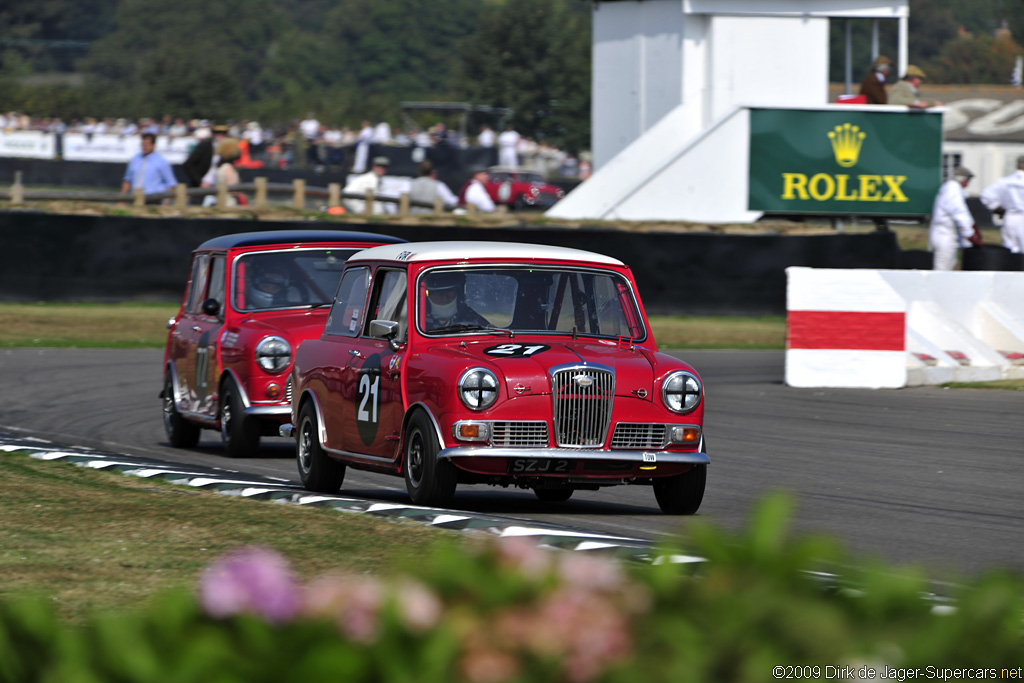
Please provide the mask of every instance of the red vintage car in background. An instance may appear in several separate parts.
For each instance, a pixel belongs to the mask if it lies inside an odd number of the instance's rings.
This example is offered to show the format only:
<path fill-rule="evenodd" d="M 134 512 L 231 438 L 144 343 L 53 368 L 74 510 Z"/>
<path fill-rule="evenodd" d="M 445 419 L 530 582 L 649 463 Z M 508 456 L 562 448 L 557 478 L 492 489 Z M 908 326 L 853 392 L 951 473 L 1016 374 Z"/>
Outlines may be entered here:
<path fill-rule="evenodd" d="M 419 505 L 449 505 L 459 483 L 531 488 L 542 501 L 566 501 L 575 490 L 627 484 L 650 485 L 663 512 L 692 515 L 702 502 L 709 459 L 705 452 L 703 388 L 699 375 L 686 363 L 657 351 L 630 269 L 614 258 L 574 249 L 505 243 L 439 242 L 381 246 L 350 257 L 322 335 L 302 343 L 295 355 L 293 422 L 280 428 L 283 436 L 296 436 L 299 476 L 307 489 L 327 493 L 339 491 L 348 467 L 403 476 L 411 499 Z"/>
<path fill-rule="evenodd" d="M 496 204 L 504 204 L 515 210 L 531 208 L 550 208 L 566 194 L 561 188 L 546 182 L 541 174 L 530 169 L 500 166 L 493 166 L 488 169 L 489 181 L 483 185 L 491 198 Z"/>
<path fill-rule="evenodd" d="M 193 252 L 190 274 L 179 313 L 168 322 L 169 332 L 164 356 L 162 402 L 163 419 L 168 439 L 173 447 L 192 448 L 198 443 L 201 429 L 220 429 L 227 456 L 236 457 L 252 454 L 263 435 L 277 435 L 279 426 L 290 418 L 291 387 L 287 384 L 293 351 L 304 338 L 320 336 L 346 260 L 360 249 L 404 240 L 376 234 L 333 231 L 297 230 L 257 232 L 227 235 L 208 240 Z"/>

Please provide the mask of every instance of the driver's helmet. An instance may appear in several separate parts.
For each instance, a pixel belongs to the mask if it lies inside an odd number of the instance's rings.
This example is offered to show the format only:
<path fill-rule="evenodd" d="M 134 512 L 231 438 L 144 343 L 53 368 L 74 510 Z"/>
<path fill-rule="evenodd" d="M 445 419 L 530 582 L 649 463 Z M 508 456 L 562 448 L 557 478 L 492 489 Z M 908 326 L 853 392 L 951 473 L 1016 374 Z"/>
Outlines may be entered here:
<path fill-rule="evenodd" d="M 271 263 L 255 270 L 251 278 L 251 284 L 248 294 L 249 300 L 253 308 L 268 308 L 281 303 L 285 296 L 289 282 L 284 269 L 275 267 Z"/>
<path fill-rule="evenodd" d="M 447 320 L 455 316 L 458 310 L 458 299 L 465 283 L 465 277 L 463 273 L 450 271 L 441 271 L 428 274 L 424 280 L 427 298 L 428 315 L 437 320 Z"/>

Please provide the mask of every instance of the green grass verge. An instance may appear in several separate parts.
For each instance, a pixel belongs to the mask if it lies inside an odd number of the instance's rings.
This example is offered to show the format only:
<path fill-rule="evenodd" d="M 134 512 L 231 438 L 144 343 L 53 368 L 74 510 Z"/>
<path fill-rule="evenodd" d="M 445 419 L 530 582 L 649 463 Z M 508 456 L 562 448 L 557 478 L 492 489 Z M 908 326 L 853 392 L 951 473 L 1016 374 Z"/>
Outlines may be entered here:
<path fill-rule="evenodd" d="M 45 303 L 13 304 L 0 304 L 0 347 L 98 347 L 121 348 L 163 348 L 167 338 L 166 321 L 178 311 L 177 304 L 137 303 L 105 304 L 73 303 Z M 727 317 L 653 316 L 651 322 L 655 338 L 661 348 L 783 349 L 785 340 L 785 318 L 780 316 L 766 317 Z"/>
<path fill-rule="evenodd" d="M 130 608 L 164 590 L 193 586 L 202 568 L 217 557 L 240 546 L 257 545 L 272 547 L 292 559 L 306 578 L 336 569 L 371 573 L 413 563 L 440 537 L 451 537 L 453 533 L 408 522 L 384 523 L 364 516 L 319 508 L 277 505 L 151 480 L 33 459 L 22 453 L 0 453 L 0 588 L 0 600 L 35 593 L 55 602 L 64 616 L 77 621 L 87 610 L 118 611 Z"/>

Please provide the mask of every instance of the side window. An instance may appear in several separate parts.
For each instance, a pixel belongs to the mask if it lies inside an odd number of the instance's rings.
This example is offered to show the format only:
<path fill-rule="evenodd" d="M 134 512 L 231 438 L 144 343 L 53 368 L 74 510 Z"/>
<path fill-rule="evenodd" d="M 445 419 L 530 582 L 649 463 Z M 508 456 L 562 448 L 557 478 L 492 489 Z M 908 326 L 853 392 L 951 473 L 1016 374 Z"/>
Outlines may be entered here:
<path fill-rule="evenodd" d="M 223 311 L 225 303 L 225 257 L 221 255 L 212 256 L 212 264 L 210 270 L 210 276 L 208 293 L 205 298 L 214 298 L 218 303 L 221 311 Z"/>
<path fill-rule="evenodd" d="M 405 340 L 408 323 L 407 312 L 407 275 L 405 271 L 395 270 L 378 270 L 375 279 L 374 294 L 370 309 L 372 313 L 367 317 L 366 326 L 372 320 L 386 320 L 398 322 L 399 326 L 396 340 Z"/>
<path fill-rule="evenodd" d="M 358 335 L 363 319 L 369 281 L 369 269 L 360 267 L 348 270 L 344 273 L 325 328 L 327 334 L 353 337 Z"/>
<path fill-rule="evenodd" d="M 198 313 L 200 310 L 200 306 L 206 294 L 209 257 L 207 254 L 199 254 L 194 259 L 186 312 L 191 313 Z"/>

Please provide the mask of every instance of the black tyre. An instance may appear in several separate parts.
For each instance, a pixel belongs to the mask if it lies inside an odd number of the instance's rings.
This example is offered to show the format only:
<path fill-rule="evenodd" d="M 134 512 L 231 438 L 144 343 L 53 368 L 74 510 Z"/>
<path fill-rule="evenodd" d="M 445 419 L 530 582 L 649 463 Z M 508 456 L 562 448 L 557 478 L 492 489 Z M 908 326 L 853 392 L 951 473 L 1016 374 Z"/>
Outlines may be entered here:
<path fill-rule="evenodd" d="M 656 480 L 653 486 L 656 499 L 663 513 L 675 515 L 691 515 L 696 513 L 701 504 L 705 489 L 707 465 L 701 464 L 694 466 L 688 471 L 680 475 Z"/>
<path fill-rule="evenodd" d="M 312 403 L 306 403 L 300 412 L 298 428 L 296 434 L 297 443 L 296 450 L 298 468 L 301 481 L 307 490 L 323 493 L 337 493 L 341 487 L 346 473 L 346 465 L 328 456 L 320 445 L 318 419 Z"/>
<path fill-rule="evenodd" d="M 516 211 L 520 211 L 525 209 L 529 206 L 521 195 L 516 197 L 513 203 L 512 208 Z"/>
<path fill-rule="evenodd" d="M 409 495 L 414 504 L 435 507 L 445 506 L 451 503 L 456 489 L 458 474 L 456 468 L 446 460 L 438 460 L 437 455 L 440 449 L 432 423 L 422 411 L 418 411 L 411 417 L 405 433 L 404 460 L 404 475 Z"/>
<path fill-rule="evenodd" d="M 194 448 L 198 443 L 200 436 L 200 427 L 184 418 L 178 411 L 175 404 L 174 389 L 171 375 L 169 372 L 165 377 L 164 388 L 162 394 L 162 409 L 164 426 L 169 441 L 172 447 L 179 448 Z"/>
<path fill-rule="evenodd" d="M 245 457 L 254 455 L 259 446 L 261 428 L 257 420 L 245 416 L 241 393 L 234 381 L 229 377 L 224 383 L 220 398 L 220 408 L 221 436 L 227 456 L 233 458 Z"/>
<path fill-rule="evenodd" d="M 558 488 L 554 489 L 540 488 L 533 489 L 536 496 L 540 501 L 547 502 L 562 502 L 567 501 L 572 495 L 575 489 L 567 488 Z"/>

